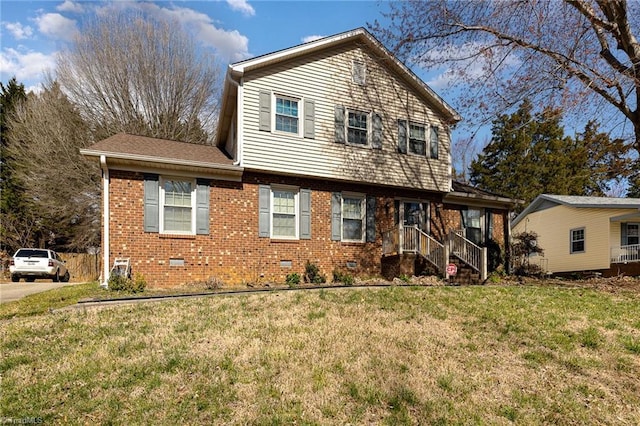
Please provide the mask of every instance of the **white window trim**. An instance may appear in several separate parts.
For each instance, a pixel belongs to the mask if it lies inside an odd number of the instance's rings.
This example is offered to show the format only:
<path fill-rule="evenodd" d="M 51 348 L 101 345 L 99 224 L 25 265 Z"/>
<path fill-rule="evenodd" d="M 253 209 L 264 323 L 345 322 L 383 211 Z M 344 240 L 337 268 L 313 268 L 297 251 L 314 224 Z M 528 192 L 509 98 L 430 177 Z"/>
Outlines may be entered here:
<path fill-rule="evenodd" d="M 345 107 L 345 120 L 344 124 L 345 132 L 345 143 L 350 146 L 362 147 L 366 147 L 371 148 L 372 142 L 372 128 L 373 112 L 354 108 Z M 348 134 L 349 126 L 349 113 L 359 113 L 367 115 L 367 144 L 361 144 L 349 142 Z"/>
<path fill-rule="evenodd" d="M 430 132 L 431 126 L 425 123 L 415 121 L 407 120 L 408 125 L 407 126 L 407 153 L 414 156 L 430 158 Z M 418 154 L 411 151 L 411 125 L 424 127 L 425 138 L 424 143 L 425 141 L 425 154 Z"/>
<path fill-rule="evenodd" d="M 269 220 L 270 224 L 270 238 L 280 240 L 299 240 L 299 224 L 300 220 L 299 203 L 299 187 L 286 185 L 270 185 L 270 216 Z M 273 231 L 275 210 L 274 207 L 274 191 L 283 191 L 294 192 L 294 210 L 295 236 L 275 236 Z"/>
<path fill-rule="evenodd" d="M 341 242 L 364 243 L 366 240 L 366 194 L 361 193 L 347 192 L 342 192 L 341 201 L 341 221 L 340 225 L 341 235 Z M 361 203 L 361 207 L 362 235 L 361 239 L 357 240 L 353 239 L 345 239 L 344 234 L 344 202 L 345 198 L 360 199 Z"/>
<path fill-rule="evenodd" d="M 276 133 L 278 134 L 298 137 L 302 137 L 304 133 L 304 128 L 303 130 L 304 122 L 304 101 L 303 97 L 292 95 L 285 94 L 278 92 L 272 92 L 271 101 L 271 125 L 272 133 Z M 296 133 L 288 132 L 276 129 L 276 117 L 277 113 L 276 108 L 277 102 L 277 98 L 287 99 L 298 102 L 298 132 Z"/>
<path fill-rule="evenodd" d="M 182 235 L 196 235 L 196 180 L 177 176 L 159 176 L 159 189 L 160 193 L 159 198 L 159 233 L 163 234 Z M 165 191 L 164 185 L 167 180 L 173 180 L 177 181 L 190 182 L 192 187 L 191 194 L 191 231 L 180 231 L 164 230 Z"/>
<path fill-rule="evenodd" d="M 586 227 L 581 227 L 577 228 L 574 228 L 570 230 L 570 254 L 576 254 L 585 253 L 586 251 Z M 573 242 L 583 241 L 583 249 L 578 251 L 574 251 L 573 248 Z M 580 240 L 574 240 L 574 233 L 575 231 L 579 231 L 582 230 L 583 232 L 583 238 Z"/>

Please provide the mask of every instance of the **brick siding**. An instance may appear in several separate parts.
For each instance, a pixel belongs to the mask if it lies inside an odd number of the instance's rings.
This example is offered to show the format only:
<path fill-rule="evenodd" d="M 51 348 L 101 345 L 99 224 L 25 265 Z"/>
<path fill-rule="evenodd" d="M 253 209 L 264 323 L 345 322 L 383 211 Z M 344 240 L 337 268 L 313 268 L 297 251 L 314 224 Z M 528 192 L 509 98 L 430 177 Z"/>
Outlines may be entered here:
<path fill-rule="evenodd" d="M 110 264 L 116 256 L 131 258 L 132 273 L 142 273 L 151 287 L 170 287 L 210 277 L 221 278 L 226 285 L 254 284 L 284 282 L 287 274 L 294 272 L 302 274 L 307 260 L 317 265 L 330 281 L 335 268 L 363 277 L 380 276 L 382 232 L 394 226 L 394 197 L 402 197 L 437 202 L 441 194 L 419 191 L 398 189 L 260 174 L 245 173 L 241 182 L 212 181 L 210 185 L 210 235 L 180 236 L 143 232 L 143 203 L 144 187 L 143 174 L 111 170 L 110 178 Z M 283 184 L 312 189 L 311 239 L 289 241 L 258 237 L 258 188 L 259 184 Z M 376 197 L 376 241 L 372 243 L 348 243 L 331 240 L 331 193 L 340 191 L 358 192 Z M 170 266 L 170 259 L 184 259 L 184 266 Z M 356 269 L 347 269 L 347 262 L 356 262 Z M 281 261 L 291 261 L 291 267 L 281 267 Z"/>

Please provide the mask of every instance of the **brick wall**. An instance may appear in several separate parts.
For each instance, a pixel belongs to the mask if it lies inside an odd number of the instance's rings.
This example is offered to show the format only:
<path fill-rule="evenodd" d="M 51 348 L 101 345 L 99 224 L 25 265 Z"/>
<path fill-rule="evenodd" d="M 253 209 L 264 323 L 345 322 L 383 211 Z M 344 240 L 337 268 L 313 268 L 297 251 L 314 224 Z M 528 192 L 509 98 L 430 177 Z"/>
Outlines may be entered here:
<path fill-rule="evenodd" d="M 380 272 L 382 232 L 393 227 L 394 215 L 394 197 L 401 197 L 437 201 L 439 194 L 411 190 L 407 191 L 352 184 L 258 174 L 244 173 L 243 182 L 212 181 L 210 185 L 210 235 L 180 236 L 143 232 L 143 203 L 144 187 L 142 174 L 111 170 L 110 175 L 110 264 L 116 256 L 131 258 L 133 273 L 142 273 L 151 287 L 170 287 L 213 276 L 220 278 L 228 285 L 248 283 L 284 282 L 287 274 L 294 272 L 303 273 L 307 260 L 317 264 L 329 281 L 335 268 L 346 270 L 346 262 L 356 262 L 357 267 L 348 272 L 362 276 L 378 276 Z M 286 241 L 258 237 L 258 184 L 282 184 L 312 189 L 311 240 Z M 331 192 L 351 191 L 376 196 L 376 243 L 345 243 L 331 240 Z M 172 259 L 184 259 L 184 266 L 169 266 Z M 291 261 L 291 267 L 281 267 L 281 261 Z"/>

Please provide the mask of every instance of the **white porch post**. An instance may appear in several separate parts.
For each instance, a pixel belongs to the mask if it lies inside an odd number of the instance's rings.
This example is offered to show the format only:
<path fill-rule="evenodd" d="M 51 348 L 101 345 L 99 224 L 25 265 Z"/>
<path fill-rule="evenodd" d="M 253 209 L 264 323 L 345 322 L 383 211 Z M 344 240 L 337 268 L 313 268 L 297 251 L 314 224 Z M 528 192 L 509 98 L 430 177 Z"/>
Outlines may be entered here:
<path fill-rule="evenodd" d="M 398 224 L 399 239 L 398 240 L 399 242 L 398 253 L 401 254 L 403 253 L 404 243 L 404 219 L 403 221 L 404 215 L 404 203 L 401 201 L 399 201 Z"/>

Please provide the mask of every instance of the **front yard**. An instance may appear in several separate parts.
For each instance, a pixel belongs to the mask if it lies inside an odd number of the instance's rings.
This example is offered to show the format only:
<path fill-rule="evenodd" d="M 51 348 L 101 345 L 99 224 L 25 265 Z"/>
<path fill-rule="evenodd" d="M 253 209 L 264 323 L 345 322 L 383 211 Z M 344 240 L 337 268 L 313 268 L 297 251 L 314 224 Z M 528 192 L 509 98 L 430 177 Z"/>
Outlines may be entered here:
<path fill-rule="evenodd" d="M 75 310 L 3 319 L 0 333 L 1 417 L 14 419 L 37 418 L 47 423 L 202 424 L 292 424 L 448 423 L 525 424 L 640 424 L 640 294 L 632 291 L 609 292 L 594 288 L 515 285 L 511 286 L 355 288 L 262 293 L 254 295 L 226 296 Z"/>

